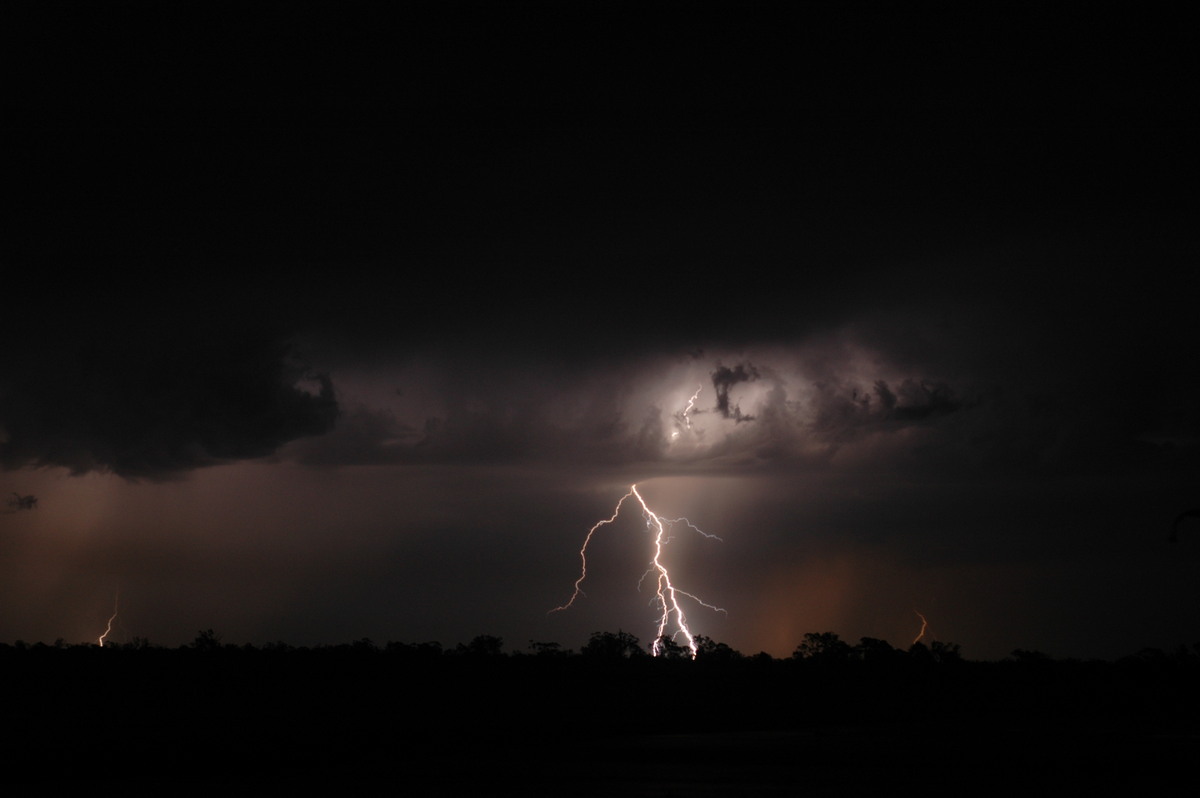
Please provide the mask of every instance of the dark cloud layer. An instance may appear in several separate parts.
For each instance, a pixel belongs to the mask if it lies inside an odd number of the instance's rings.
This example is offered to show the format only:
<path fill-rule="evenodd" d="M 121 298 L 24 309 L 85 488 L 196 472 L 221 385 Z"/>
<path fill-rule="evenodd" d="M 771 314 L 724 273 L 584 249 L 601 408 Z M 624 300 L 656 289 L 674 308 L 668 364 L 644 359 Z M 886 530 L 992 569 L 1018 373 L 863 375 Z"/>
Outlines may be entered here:
<path fill-rule="evenodd" d="M 281 445 L 300 436 L 321 434 L 332 428 L 339 409 L 329 377 L 309 372 L 285 343 L 254 327 L 222 328 L 220 324 L 198 323 L 188 329 L 185 321 L 156 311 L 131 319 L 99 321 L 101 314 L 88 314 L 97 326 L 80 328 L 78 339 L 34 339 L 11 353 L 0 376 L 0 427 L 5 435 L 0 445 L 0 460 L 7 469 L 26 467 L 63 467 L 76 474 L 98 469 L 131 478 L 162 479 L 200 467 L 271 454 Z"/>
<path fill-rule="evenodd" d="M 753 416 L 744 414 L 738 404 L 731 405 L 730 390 L 739 383 L 750 382 L 759 379 L 759 373 L 752 364 L 739 364 L 732 368 L 720 365 L 712 372 L 711 377 L 713 387 L 716 393 L 716 404 L 715 409 L 725 418 L 731 418 L 739 422 L 753 420 Z"/>

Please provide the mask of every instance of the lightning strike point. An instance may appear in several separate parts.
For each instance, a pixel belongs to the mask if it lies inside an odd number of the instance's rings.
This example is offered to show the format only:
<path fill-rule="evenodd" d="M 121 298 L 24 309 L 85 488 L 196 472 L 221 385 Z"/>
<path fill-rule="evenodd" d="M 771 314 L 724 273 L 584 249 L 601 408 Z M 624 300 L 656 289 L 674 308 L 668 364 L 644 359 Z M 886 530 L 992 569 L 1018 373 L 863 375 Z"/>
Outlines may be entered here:
<path fill-rule="evenodd" d="M 658 656 L 661 652 L 661 641 L 674 618 L 675 630 L 671 635 L 672 640 L 681 635 L 686 639 L 691 658 L 695 659 L 698 649 L 695 638 L 687 624 L 686 616 L 679 600 L 681 596 L 691 599 L 707 609 L 727 614 L 726 610 L 706 602 L 695 595 L 677 588 L 672 581 L 668 570 L 662 561 L 662 550 L 670 538 L 666 534 L 667 526 L 682 522 L 706 538 L 721 540 L 718 536 L 705 533 L 685 518 L 665 519 L 652 511 L 638 491 L 635 483 L 625 495 L 618 501 L 612 516 L 596 523 L 588 532 L 580 550 L 581 574 L 574 584 L 574 592 L 565 604 L 550 610 L 551 613 L 570 608 L 579 596 L 584 595 L 581 586 L 587 575 L 586 550 L 593 536 L 601 527 L 614 522 L 620 513 L 622 506 L 630 497 L 634 497 L 640 505 L 647 528 L 654 536 L 653 553 L 650 564 L 638 584 L 639 588 L 649 575 L 656 574 L 656 592 L 652 602 L 659 607 L 660 613 L 657 621 L 656 636 L 651 648 L 652 656 Z"/>
<path fill-rule="evenodd" d="M 118 614 L 119 606 L 119 592 L 114 599 L 114 611 L 108 620 L 106 628 L 103 634 L 100 635 L 98 639 L 98 645 L 103 649 L 105 638 L 111 633 L 113 623 Z"/>

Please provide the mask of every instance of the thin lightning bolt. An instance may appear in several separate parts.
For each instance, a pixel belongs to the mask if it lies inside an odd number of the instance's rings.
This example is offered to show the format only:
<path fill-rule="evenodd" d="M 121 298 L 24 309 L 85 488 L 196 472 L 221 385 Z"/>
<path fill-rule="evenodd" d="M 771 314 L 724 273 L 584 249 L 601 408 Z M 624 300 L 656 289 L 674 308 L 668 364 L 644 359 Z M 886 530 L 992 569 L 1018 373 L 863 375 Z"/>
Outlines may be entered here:
<path fill-rule="evenodd" d="M 686 408 L 682 411 L 682 415 L 686 426 L 689 430 L 691 426 L 689 414 L 693 408 L 704 386 L 701 384 L 690 398 Z"/>
<path fill-rule="evenodd" d="M 119 591 L 114 598 L 114 611 L 112 615 L 108 620 L 106 630 L 98 637 L 98 645 L 103 648 L 105 639 L 111 632 L 113 623 L 118 614 L 119 604 Z"/>
<path fill-rule="evenodd" d="M 551 610 L 551 613 L 570 608 L 579 596 L 585 595 L 581 586 L 587 575 L 587 565 L 586 552 L 592 538 L 598 529 L 615 521 L 627 499 L 634 497 L 640 505 L 647 527 L 654 535 L 653 556 L 649 567 L 638 582 L 639 587 L 648 575 L 656 573 L 656 591 L 654 601 L 661 610 L 651 653 L 657 657 L 661 652 L 661 642 L 673 617 L 677 628 L 672 637 L 683 635 L 692 658 L 696 657 L 698 648 L 694 636 L 687 625 L 686 616 L 679 602 L 679 596 L 690 598 L 706 608 L 728 614 L 724 609 L 707 603 L 695 595 L 677 588 L 671 580 L 669 572 L 661 560 L 663 548 L 670 539 L 666 534 L 667 527 L 680 522 L 707 538 L 721 540 L 718 536 L 705 533 L 685 518 L 673 519 L 664 519 L 650 509 L 634 484 L 618 502 L 612 516 L 596 523 L 588 532 L 580 550 L 581 574 L 574 584 L 574 591 L 568 602 Z"/>
<path fill-rule="evenodd" d="M 686 429 L 691 430 L 690 414 L 702 390 L 703 385 L 699 385 L 695 393 L 689 399 L 686 407 L 675 416 L 683 420 Z M 677 428 L 671 435 L 671 441 L 678 440 L 680 432 Z"/>
<path fill-rule="evenodd" d="M 919 633 L 913 642 L 914 645 L 925 637 L 928 624 L 926 618 L 919 612 L 914 610 L 915 614 L 921 619 L 922 624 Z"/>

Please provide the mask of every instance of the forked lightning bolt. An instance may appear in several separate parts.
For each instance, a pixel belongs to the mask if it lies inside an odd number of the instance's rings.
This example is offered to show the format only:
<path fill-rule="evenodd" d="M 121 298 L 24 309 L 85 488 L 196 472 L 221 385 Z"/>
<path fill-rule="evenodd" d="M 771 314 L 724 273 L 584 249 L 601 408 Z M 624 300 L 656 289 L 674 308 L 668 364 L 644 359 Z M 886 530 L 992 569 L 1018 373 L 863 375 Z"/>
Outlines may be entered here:
<path fill-rule="evenodd" d="M 669 572 L 662 561 L 663 548 L 670 538 L 666 534 L 666 527 L 681 522 L 705 537 L 720 540 L 717 536 L 705 533 L 685 518 L 673 519 L 664 519 L 650 509 L 634 484 L 618 502 L 612 516 L 596 523 L 588 532 L 580 550 L 581 574 L 574 584 L 574 591 L 568 602 L 549 611 L 553 612 L 568 609 L 583 592 L 581 586 L 587 575 L 587 565 L 586 552 L 592 538 L 598 529 L 615 521 L 625 501 L 633 496 L 640 505 L 647 527 L 654 535 L 653 556 L 649 567 L 642 577 L 643 582 L 647 575 L 655 574 L 657 586 L 655 600 L 660 610 L 655 639 L 650 652 L 657 657 L 661 652 L 663 638 L 674 617 L 676 629 L 672 634 L 672 639 L 681 634 L 685 639 L 693 660 L 698 650 L 695 638 L 688 627 L 684 611 L 679 601 L 680 596 L 690 598 L 708 609 L 725 613 L 724 609 L 707 603 L 695 595 L 677 588 L 672 581 Z"/>

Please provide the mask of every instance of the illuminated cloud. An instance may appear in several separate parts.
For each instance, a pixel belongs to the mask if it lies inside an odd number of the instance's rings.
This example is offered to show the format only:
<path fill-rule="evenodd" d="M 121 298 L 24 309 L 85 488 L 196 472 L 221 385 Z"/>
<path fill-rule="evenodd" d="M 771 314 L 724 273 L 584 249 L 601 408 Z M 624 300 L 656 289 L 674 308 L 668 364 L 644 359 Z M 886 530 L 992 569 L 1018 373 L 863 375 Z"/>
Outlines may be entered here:
<path fill-rule="evenodd" d="M 979 403 L 962 399 L 949 381 L 899 375 L 897 368 L 865 356 L 825 365 L 815 376 L 799 353 L 823 344 L 799 342 L 791 348 L 774 345 L 755 352 L 755 361 L 725 367 L 716 356 L 672 356 L 632 352 L 627 360 L 595 363 L 559 373 L 552 385 L 539 385 L 536 367 L 491 371 L 466 355 L 439 367 L 400 367 L 377 385 L 350 369 L 335 372 L 343 411 L 336 428 L 326 434 L 295 442 L 282 453 L 303 463 L 323 466 L 396 463 L 570 464 L 577 469 L 633 469 L 633 477 L 646 473 L 678 473 L 821 465 L 841 449 L 918 426 L 935 433 L 941 422 Z M 704 380 L 711 380 L 717 396 L 715 403 L 703 403 Z M 380 387 L 392 384 L 420 385 L 420 390 L 398 392 Z"/>

